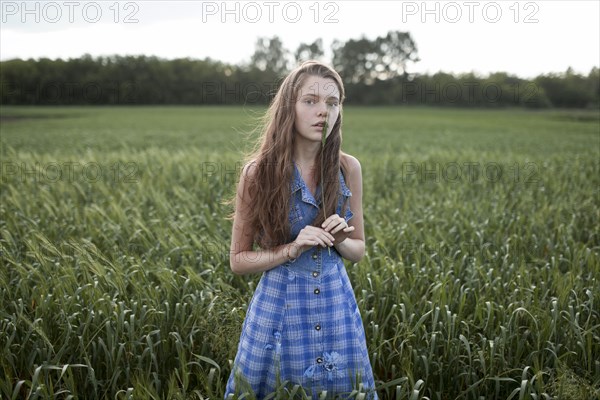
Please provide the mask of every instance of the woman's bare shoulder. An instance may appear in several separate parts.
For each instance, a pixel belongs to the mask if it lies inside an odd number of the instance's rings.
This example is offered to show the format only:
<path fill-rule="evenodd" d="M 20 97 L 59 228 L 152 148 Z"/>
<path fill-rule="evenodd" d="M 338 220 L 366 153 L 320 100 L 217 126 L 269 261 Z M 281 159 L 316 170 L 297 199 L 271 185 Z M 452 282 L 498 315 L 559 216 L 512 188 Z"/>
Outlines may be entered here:
<path fill-rule="evenodd" d="M 245 179 L 246 180 L 253 180 L 256 174 L 256 159 L 252 159 L 250 160 L 249 160 L 243 165 L 241 173 L 241 177 Z"/>
<path fill-rule="evenodd" d="M 341 163 L 345 168 L 349 174 L 353 174 L 355 172 L 360 172 L 361 170 L 361 165 L 358 159 L 355 157 L 347 153 L 342 152 L 340 157 L 340 161 Z"/>

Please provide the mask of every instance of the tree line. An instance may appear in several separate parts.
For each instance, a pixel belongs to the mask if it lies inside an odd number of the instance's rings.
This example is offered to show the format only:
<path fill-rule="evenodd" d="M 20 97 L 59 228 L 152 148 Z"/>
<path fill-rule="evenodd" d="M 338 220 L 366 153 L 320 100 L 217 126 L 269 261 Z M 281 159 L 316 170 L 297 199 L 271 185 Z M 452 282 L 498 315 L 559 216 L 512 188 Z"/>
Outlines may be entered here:
<path fill-rule="evenodd" d="M 299 62 L 309 59 L 325 60 L 322 40 L 300 44 L 294 52 L 287 50 L 278 36 L 257 38 L 254 52 L 249 61 L 238 64 L 225 63 L 217 60 L 184 58 L 169 60 L 151 56 L 105 56 L 93 57 L 87 54 L 75 59 L 17 59 L 0 62 L 0 101 L 2 105 L 60 105 L 179 104 L 231 104 L 260 105 L 269 103 L 284 75 Z M 442 72 L 431 74 L 410 74 L 406 64 L 419 62 L 417 47 L 409 32 L 392 31 L 373 40 L 363 38 L 332 42 L 332 65 L 339 71 L 345 83 L 347 94 L 346 104 L 369 105 L 392 105 L 396 104 L 474 107 L 503 107 L 514 106 L 532 108 L 598 108 L 600 101 L 600 70 L 594 66 L 587 75 L 575 74 L 570 67 L 565 72 L 543 74 L 529 80 L 503 72 L 494 73 L 484 77 L 469 73 L 455 75 Z"/>

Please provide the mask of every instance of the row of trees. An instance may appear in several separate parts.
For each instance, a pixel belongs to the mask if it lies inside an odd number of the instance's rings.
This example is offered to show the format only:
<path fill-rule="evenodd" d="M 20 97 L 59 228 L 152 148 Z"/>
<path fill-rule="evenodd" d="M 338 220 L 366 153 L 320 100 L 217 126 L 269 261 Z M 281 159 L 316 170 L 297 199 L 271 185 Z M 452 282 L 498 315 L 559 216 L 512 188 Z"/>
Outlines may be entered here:
<path fill-rule="evenodd" d="M 74 59 L 9 60 L 0 63 L 0 102 L 4 105 L 150 104 L 265 104 L 270 100 L 282 78 L 292 66 L 305 59 L 324 59 L 324 49 L 321 39 L 309 44 L 301 44 L 293 53 L 284 48 L 280 39 L 276 36 L 271 38 L 258 38 L 255 51 L 248 63 L 235 65 L 209 59 L 197 60 L 187 58 L 167 60 L 151 56 L 126 56 L 92 57 L 87 55 Z M 409 33 L 395 31 L 372 40 L 366 38 L 352 39 L 345 42 L 335 41 L 332 46 L 333 56 L 331 63 L 341 74 L 347 87 L 347 104 L 416 104 L 485 107 L 519 106 L 540 108 L 547 107 L 591 108 L 600 105 L 600 71 L 595 66 L 587 76 L 574 73 L 570 68 L 566 72 L 541 75 L 531 80 L 500 72 L 483 77 L 470 73 L 454 75 L 441 72 L 431 75 L 409 74 L 406 64 L 418 62 L 417 48 Z"/>

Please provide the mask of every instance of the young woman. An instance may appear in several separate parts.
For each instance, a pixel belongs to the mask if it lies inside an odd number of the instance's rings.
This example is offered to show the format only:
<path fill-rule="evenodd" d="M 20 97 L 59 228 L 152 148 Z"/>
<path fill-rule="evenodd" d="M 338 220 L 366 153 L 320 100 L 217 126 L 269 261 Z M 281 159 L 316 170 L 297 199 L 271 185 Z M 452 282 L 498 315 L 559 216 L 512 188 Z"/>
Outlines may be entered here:
<path fill-rule="evenodd" d="M 313 397 L 326 390 L 329 395 L 347 394 L 361 385 L 372 399 L 376 399 L 373 375 L 366 346 L 364 329 L 353 291 L 342 258 L 357 262 L 364 256 L 365 249 L 362 208 L 362 185 L 361 166 L 357 159 L 341 151 L 342 103 L 344 99 L 344 89 L 340 76 L 326 65 L 308 60 L 287 76 L 280 87 L 268 111 L 259 148 L 244 166 L 237 189 L 233 222 L 230 267 L 237 274 L 263 273 L 247 311 L 232 372 L 227 385 L 225 397 L 250 391 L 260 400 L 274 391 L 285 380 L 291 385 L 300 385 Z M 327 125 L 325 145 L 322 149 L 322 133 Z"/>

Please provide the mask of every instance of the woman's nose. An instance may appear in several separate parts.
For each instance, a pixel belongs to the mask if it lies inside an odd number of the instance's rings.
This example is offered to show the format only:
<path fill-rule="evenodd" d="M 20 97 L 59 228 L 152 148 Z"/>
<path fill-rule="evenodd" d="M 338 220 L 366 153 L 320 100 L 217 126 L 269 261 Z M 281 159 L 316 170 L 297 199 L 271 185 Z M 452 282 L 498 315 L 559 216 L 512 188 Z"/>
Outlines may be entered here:
<path fill-rule="evenodd" d="M 318 102 L 318 114 L 319 116 L 323 116 L 326 115 L 327 111 L 327 106 L 325 102 Z"/>

